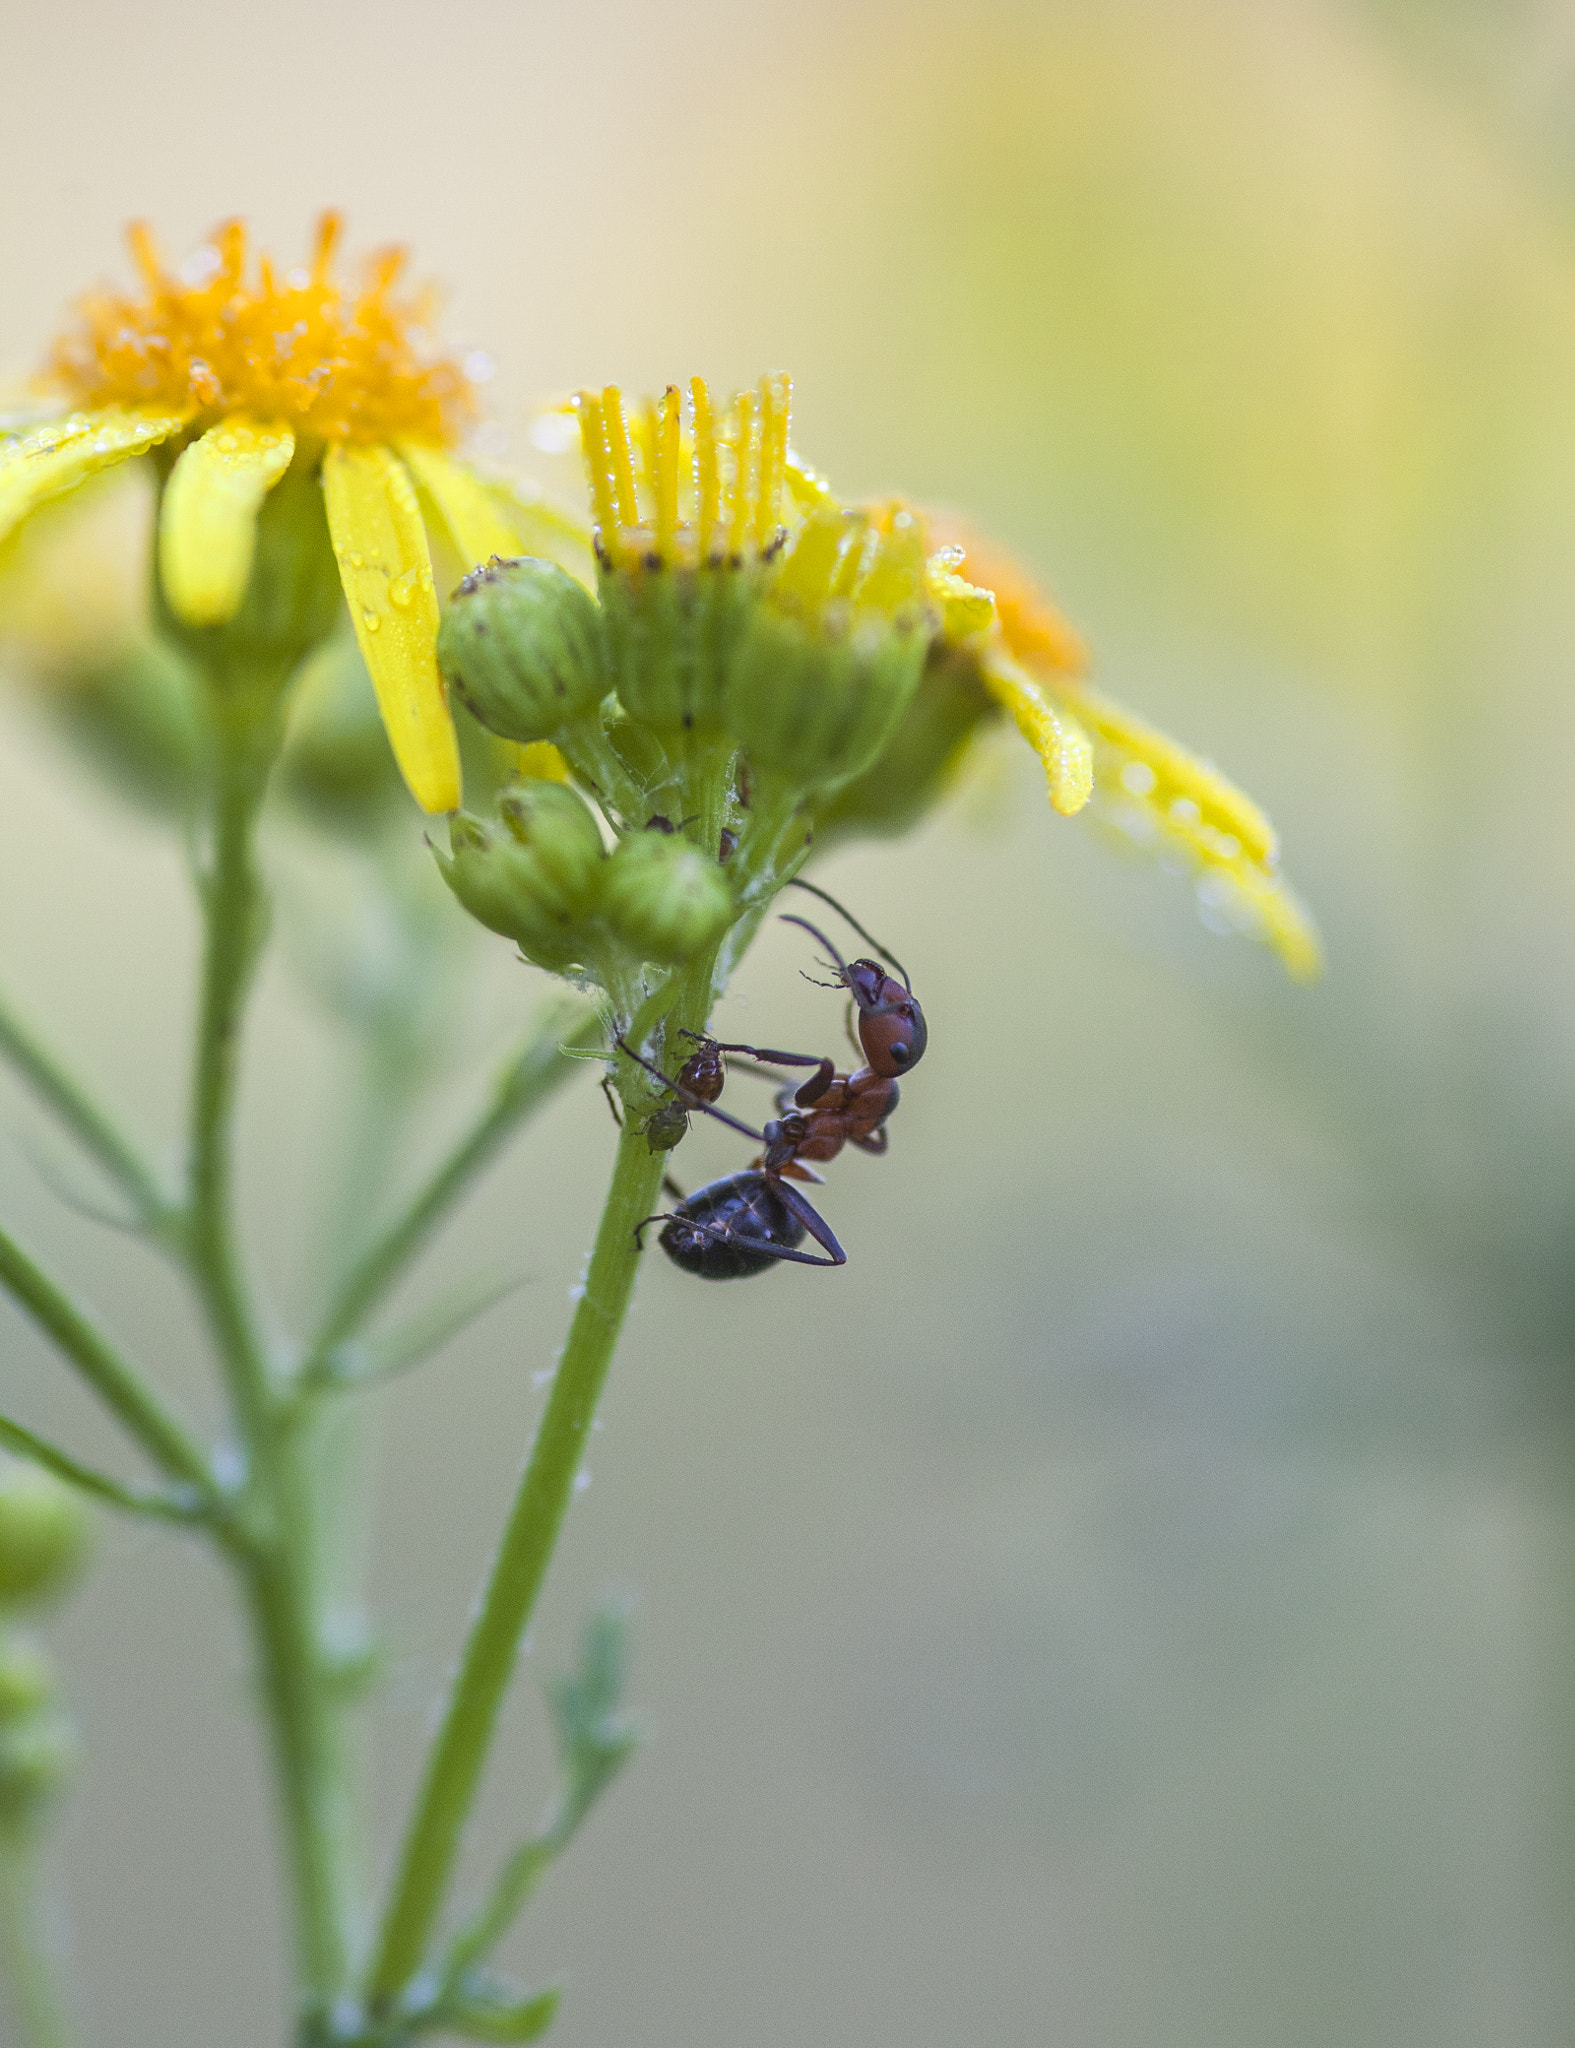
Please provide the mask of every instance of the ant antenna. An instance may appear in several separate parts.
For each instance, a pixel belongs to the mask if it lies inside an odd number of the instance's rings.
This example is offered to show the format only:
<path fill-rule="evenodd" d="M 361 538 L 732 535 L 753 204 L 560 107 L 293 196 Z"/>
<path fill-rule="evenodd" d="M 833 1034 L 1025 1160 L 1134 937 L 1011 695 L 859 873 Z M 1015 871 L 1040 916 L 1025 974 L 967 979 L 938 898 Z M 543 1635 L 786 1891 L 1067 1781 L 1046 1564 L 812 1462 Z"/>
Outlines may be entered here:
<path fill-rule="evenodd" d="M 792 915 L 784 915 L 779 921 L 796 925 L 811 933 L 830 953 L 839 973 L 839 981 L 832 983 L 823 983 L 808 975 L 802 977 L 818 986 L 834 988 L 842 987 L 851 988 L 846 965 L 836 948 L 823 932 L 803 918 Z"/>
<path fill-rule="evenodd" d="M 878 942 L 830 893 L 810 882 L 797 877 L 791 877 L 788 885 L 800 888 L 816 896 L 833 908 L 873 949 L 878 956 L 896 969 L 911 994 L 911 978 L 896 956 Z M 803 923 L 803 920 L 789 918 L 783 921 Z"/>

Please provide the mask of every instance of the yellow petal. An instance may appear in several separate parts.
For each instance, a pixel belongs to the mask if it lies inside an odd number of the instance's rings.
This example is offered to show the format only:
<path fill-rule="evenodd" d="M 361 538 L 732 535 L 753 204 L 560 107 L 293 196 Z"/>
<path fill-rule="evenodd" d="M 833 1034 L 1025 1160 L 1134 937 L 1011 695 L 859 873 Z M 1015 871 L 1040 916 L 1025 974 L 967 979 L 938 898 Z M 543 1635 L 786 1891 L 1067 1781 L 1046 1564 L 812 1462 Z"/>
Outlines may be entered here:
<path fill-rule="evenodd" d="M 989 629 L 997 620 L 996 601 L 990 591 L 970 583 L 947 565 L 941 555 L 931 556 L 927 568 L 927 585 L 930 597 L 941 610 L 943 636 L 949 643 L 961 642 Z"/>
<path fill-rule="evenodd" d="M 1046 770 L 1051 804 L 1060 814 L 1070 816 L 1083 808 L 1093 790 L 1093 757 L 1089 739 L 1075 718 L 1050 702 L 1045 693 L 998 645 L 982 652 L 979 665 L 981 677 L 991 694 L 1011 713 L 1024 737 L 1038 754 Z"/>
<path fill-rule="evenodd" d="M 817 511 L 840 509 L 838 501 L 826 480 L 806 464 L 790 447 L 784 455 L 784 476 L 790 493 L 801 511 L 807 514 Z"/>
<path fill-rule="evenodd" d="M 1214 767 L 1112 701 L 1083 686 L 1068 684 L 1061 691 L 1102 744 L 1110 747 L 1126 761 L 1142 764 L 1153 774 L 1155 799 L 1164 805 L 1194 806 L 1198 820 L 1215 832 L 1236 839 L 1251 861 L 1271 864 L 1278 852 L 1277 834 L 1262 810 Z"/>
<path fill-rule="evenodd" d="M 569 766 L 559 749 L 548 740 L 519 744 L 511 749 L 515 756 L 516 772 L 521 779 L 539 779 L 568 783 L 572 777 Z"/>
<path fill-rule="evenodd" d="M 494 556 L 509 558 L 518 551 L 515 536 L 479 477 L 436 445 L 404 439 L 394 445 L 414 477 L 425 508 L 466 569 L 488 562 Z"/>
<path fill-rule="evenodd" d="M 116 409 L 92 413 L 76 413 L 0 443 L 0 540 L 42 503 L 76 487 L 92 475 L 135 456 L 180 431 L 188 415 L 165 411 Z"/>
<path fill-rule="evenodd" d="M 552 501 L 539 485 L 527 479 L 495 479 L 488 476 L 481 481 L 491 503 L 510 528 L 513 536 L 512 552 L 523 552 L 553 559 L 594 591 L 596 576 L 591 523 L 580 514 L 567 511 Z"/>
<path fill-rule="evenodd" d="M 329 526 L 354 629 L 400 769 L 417 802 L 430 814 L 455 809 L 460 800 L 460 768 L 455 732 L 435 658 L 438 610 L 430 558 L 414 485 L 399 460 L 388 447 L 335 444 L 324 458 L 323 481 Z"/>
<path fill-rule="evenodd" d="M 1319 979 L 1324 963 L 1321 941 L 1309 912 L 1290 888 L 1279 877 L 1245 865 L 1237 871 L 1224 870 L 1200 879 L 1200 895 L 1219 904 L 1244 931 L 1276 951 L 1293 980 L 1306 984 Z"/>
<path fill-rule="evenodd" d="M 165 597 L 176 615 L 191 626 L 217 626 L 233 618 L 245 595 L 255 550 L 257 516 L 264 497 L 288 467 L 294 452 L 294 435 L 286 425 L 259 423 L 238 415 L 219 423 L 188 445 L 175 462 L 162 497 L 159 528 L 159 569 Z"/>

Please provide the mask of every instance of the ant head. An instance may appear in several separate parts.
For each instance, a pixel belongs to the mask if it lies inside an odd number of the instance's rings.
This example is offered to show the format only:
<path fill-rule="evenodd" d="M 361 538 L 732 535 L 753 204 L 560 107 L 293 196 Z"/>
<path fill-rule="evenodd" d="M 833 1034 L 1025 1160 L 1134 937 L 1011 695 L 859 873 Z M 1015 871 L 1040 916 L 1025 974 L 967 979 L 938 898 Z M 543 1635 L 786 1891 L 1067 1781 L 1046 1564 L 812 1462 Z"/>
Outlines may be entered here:
<path fill-rule="evenodd" d="M 848 989 L 858 1009 L 858 1037 L 870 1069 L 883 1078 L 893 1078 L 911 1069 L 923 1055 L 927 1044 L 927 1029 L 920 1005 L 905 982 L 893 978 L 876 960 L 865 958 L 847 964 L 824 933 L 804 919 L 790 915 L 782 919 L 809 931 L 826 949 L 835 965 L 839 983 Z"/>
<path fill-rule="evenodd" d="M 859 959 L 842 968 L 842 977 L 858 1007 L 858 1036 L 871 1070 L 887 1079 L 909 1071 L 922 1057 L 927 1047 L 927 1029 L 921 1007 L 909 989 L 873 960 Z"/>

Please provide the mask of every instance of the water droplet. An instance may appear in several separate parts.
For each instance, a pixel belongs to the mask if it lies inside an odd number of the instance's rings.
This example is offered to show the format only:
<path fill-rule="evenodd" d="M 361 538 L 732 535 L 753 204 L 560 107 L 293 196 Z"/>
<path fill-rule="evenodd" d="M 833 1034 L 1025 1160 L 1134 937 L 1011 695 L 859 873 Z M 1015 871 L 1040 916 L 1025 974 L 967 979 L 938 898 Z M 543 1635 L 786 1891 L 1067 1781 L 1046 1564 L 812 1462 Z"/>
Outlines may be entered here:
<path fill-rule="evenodd" d="M 419 579 L 419 570 L 411 567 L 389 583 L 389 597 L 393 604 L 402 609 L 408 608 L 414 596 Z"/>
<path fill-rule="evenodd" d="M 361 553 L 352 551 L 348 558 L 351 568 L 359 570 L 364 566 L 364 558 Z"/>
<path fill-rule="evenodd" d="M 362 616 L 363 626 L 368 633 L 376 633 L 380 628 L 381 621 L 379 613 L 370 609 L 363 609 Z"/>

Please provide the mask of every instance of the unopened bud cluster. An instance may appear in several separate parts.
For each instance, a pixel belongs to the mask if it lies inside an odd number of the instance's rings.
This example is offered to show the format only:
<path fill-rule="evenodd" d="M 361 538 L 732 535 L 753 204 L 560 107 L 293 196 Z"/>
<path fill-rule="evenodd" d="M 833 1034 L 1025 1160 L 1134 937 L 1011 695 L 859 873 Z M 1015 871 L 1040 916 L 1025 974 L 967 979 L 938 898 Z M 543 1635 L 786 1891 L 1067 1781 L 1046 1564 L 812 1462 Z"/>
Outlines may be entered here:
<path fill-rule="evenodd" d="M 466 909 L 542 966 L 640 997 L 647 975 L 712 956 L 731 925 L 752 917 L 804 860 L 820 814 L 882 758 L 914 701 L 939 621 L 928 596 L 923 525 L 903 506 L 846 511 L 789 454 L 786 379 L 767 379 L 718 417 L 697 379 L 686 410 L 675 387 L 633 422 L 616 391 L 581 395 L 579 421 L 597 521 L 595 595 L 550 561 L 494 559 L 461 583 L 442 621 L 437 660 L 451 692 L 488 730 L 513 743 L 552 743 L 578 784 L 523 781 L 505 791 L 488 817 L 456 816 L 442 872 Z"/>
<path fill-rule="evenodd" d="M 20 1831 L 34 1824 L 69 1774 L 75 1753 L 74 1737 L 62 1708 L 54 1670 L 44 1653 L 26 1638 L 0 1626 L 0 1833 Z M 0 1465 L 0 1620 L 38 1609 L 59 1598 L 69 1587 L 85 1558 L 88 1536 L 87 1518 L 78 1500 L 44 1472 L 22 1463 Z"/>

